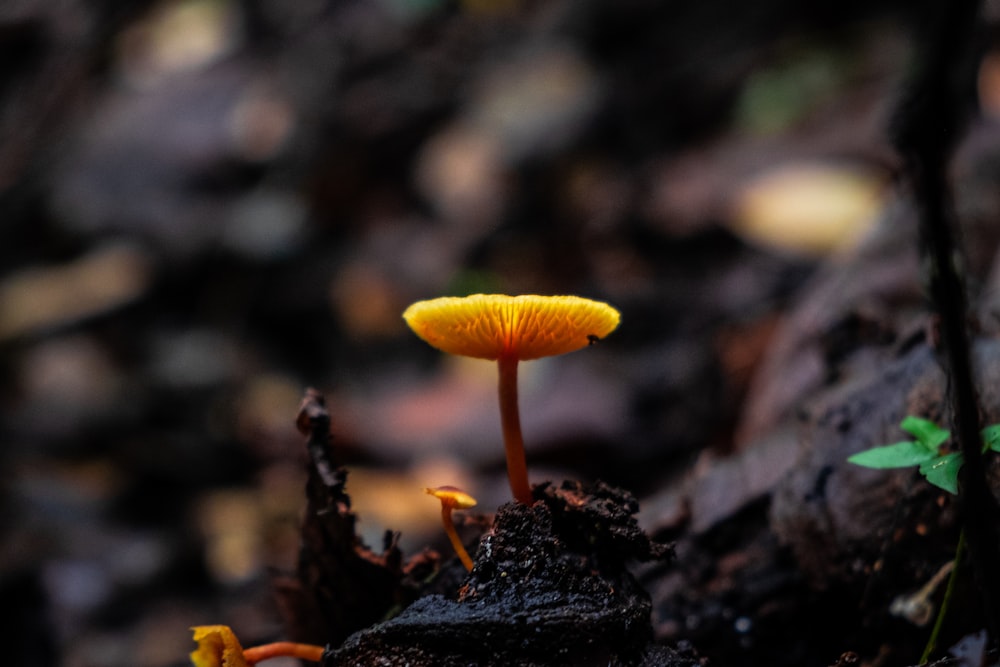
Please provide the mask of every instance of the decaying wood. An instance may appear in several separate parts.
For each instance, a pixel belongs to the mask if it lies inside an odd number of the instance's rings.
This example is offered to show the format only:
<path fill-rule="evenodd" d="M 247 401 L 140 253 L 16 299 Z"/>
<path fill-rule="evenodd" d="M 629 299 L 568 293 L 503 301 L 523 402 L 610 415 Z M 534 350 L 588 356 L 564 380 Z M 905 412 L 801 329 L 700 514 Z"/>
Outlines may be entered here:
<path fill-rule="evenodd" d="M 297 570 L 293 575 L 276 575 L 275 581 L 276 594 L 291 636 L 296 641 L 318 644 L 337 644 L 353 632 L 383 619 L 393 609 L 409 603 L 416 597 L 421 581 L 437 568 L 438 556 L 432 552 L 423 552 L 406 561 L 397 544 L 398 534 L 387 531 L 381 553 L 376 553 L 361 541 L 355 532 L 356 517 L 350 508 L 350 499 L 345 490 L 347 471 L 334 465 L 331 449 L 330 420 L 322 395 L 309 389 L 302 403 L 297 421 L 300 432 L 306 436 L 310 462 L 306 489 L 307 505 L 302 528 L 302 542 Z"/>
<path fill-rule="evenodd" d="M 677 560 L 647 568 L 639 579 L 653 597 L 656 637 L 666 642 L 691 641 L 719 664 L 828 664 L 847 649 L 869 658 L 887 650 L 887 664 L 915 664 L 930 629 L 893 613 L 893 601 L 919 591 L 953 555 L 958 533 L 954 498 L 923 480 L 914 469 L 874 471 L 849 464 L 846 458 L 857 451 L 906 438 L 897 425 L 909 413 L 937 419 L 946 411 L 945 379 L 927 339 L 920 339 L 883 350 L 884 357 L 867 372 L 817 394 L 795 426 L 760 439 L 727 458 L 704 462 L 673 489 L 649 500 L 641 518 L 657 538 L 676 540 Z M 980 339 L 975 346 L 975 361 L 983 387 L 984 420 L 1000 422 L 1000 340 Z M 959 590 L 953 624 L 943 646 L 984 622 L 967 579 Z M 989 473 L 994 493 L 1000 495 L 1000 475 L 994 460 Z M 940 586 L 929 599 L 936 608 L 944 589 Z"/>
<path fill-rule="evenodd" d="M 642 524 L 658 538 L 677 540 L 677 561 L 645 569 L 640 579 L 653 596 L 656 637 L 669 642 L 689 640 L 721 665 L 830 664 L 845 651 L 898 664 L 915 664 L 930 631 L 890 612 L 894 601 L 920 590 L 953 555 L 959 529 L 953 498 L 926 483 L 913 469 L 877 471 L 850 465 L 845 459 L 856 451 L 908 438 L 897 426 L 905 415 L 918 415 L 948 425 L 947 380 L 935 358 L 936 329 L 923 301 L 916 249 L 916 217 L 913 205 L 902 198 L 889 208 L 876 233 L 850 256 L 835 258 L 807 285 L 778 328 L 767 359 L 752 386 L 740 442 L 731 454 L 705 452 L 687 476 L 643 501 Z M 972 346 L 983 423 L 1000 423 L 1000 344 L 988 319 L 976 331 Z M 944 647 L 985 623 L 967 579 L 958 594 L 957 611 L 940 645 Z M 996 229 L 974 217 L 963 229 L 978 258 L 972 278 L 983 282 L 996 248 Z M 997 150 L 994 134 L 978 132 L 978 151 L 964 154 L 957 168 L 964 173 L 978 173 Z M 959 203 L 964 211 L 975 211 L 976 202 L 988 198 L 985 175 L 974 186 L 966 179 Z M 995 496 L 1000 488 L 995 457 L 990 457 L 989 480 Z M 929 600 L 936 606 L 943 591 L 938 588 Z M 977 303 L 988 317 L 990 306 Z"/>

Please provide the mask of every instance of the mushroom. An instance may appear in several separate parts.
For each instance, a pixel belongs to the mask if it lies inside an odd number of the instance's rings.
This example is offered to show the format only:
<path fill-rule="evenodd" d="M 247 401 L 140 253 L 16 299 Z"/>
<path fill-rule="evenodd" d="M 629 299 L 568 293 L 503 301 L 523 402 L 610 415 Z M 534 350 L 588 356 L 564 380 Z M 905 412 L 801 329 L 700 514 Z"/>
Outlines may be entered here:
<path fill-rule="evenodd" d="M 229 626 L 221 625 L 192 627 L 193 638 L 198 644 L 198 648 L 189 655 L 195 667 L 251 667 L 261 661 L 278 657 L 290 657 L 317 662 L 321 661 L 325 649 L 320 646 L 290 642 L 277 642 L 243 649 L 238 639 Z"/>
<path fill-rule="evenodd" d="M 442 513 L 442 521 L 446 532 L 456 552 L 466 569 L 471 571 L 473 567 L 473 562 L 457 533 L 452 518 L 452 510 L 457 509 L 468 509 L 475 506 L 478 502 L 472 496 L 453 486 L 442 486 L 435 488 L 426 488 L 425 492 L 439 499 L 441 503 Z"/>
<path fill-rule="evenodd" d="M 566 353 L 588 346 L 610 334 L 618 325 L 620 318 L 618 311 L 604 303 L 574 296 L 549 296 L 527 295 L 516 296 L 475 294 L 467 297 L 443 297 L 414 303 L 405 310 L 403 317 L 416 334 L 432 346 L 448 353 L 497 361 L 499 373 L 499 402 L 509 481 L 515 499 L 524 504 L 532 504 L 533 497 L 529 483 L 518 407 L 517 378 L 518 362 Z"/>

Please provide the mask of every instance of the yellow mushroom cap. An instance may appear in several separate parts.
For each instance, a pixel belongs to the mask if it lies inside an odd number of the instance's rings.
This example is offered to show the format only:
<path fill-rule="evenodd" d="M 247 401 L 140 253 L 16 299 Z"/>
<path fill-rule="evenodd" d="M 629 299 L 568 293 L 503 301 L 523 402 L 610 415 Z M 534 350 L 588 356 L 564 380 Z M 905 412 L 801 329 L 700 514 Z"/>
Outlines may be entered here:
<path fill-rule="evenodd" d="M 528 360 L 574 351 L 608 335 L 619 325 L 620 313 L 608 304 L 576 296 L 502 295 L 475 294 L 465 297 L 443 297 L 414 303 L 405 310 L 403 317 L 414 332 L 429 344 L 448 353 L 490 360 L 506 357 Z"/>
<path fill-rule="evenodd" d="M 195 667 L 246 667 L 246 663 L 241 645 L 230 627 L 221 625 L 199 626 L 191 628 L 193 632 L 193 638 L 198 644 L 198 648 L 189 655 Z"/>
<path fill-rule="evenodd" d="M 447 485 L 434 488 L 426 488 L 425 492 L 441 500 L 442 504 L 446 504 L 450 506 L 454 509 L 468 509 L 477 505 L 477 500 L 457 487 Z"/>

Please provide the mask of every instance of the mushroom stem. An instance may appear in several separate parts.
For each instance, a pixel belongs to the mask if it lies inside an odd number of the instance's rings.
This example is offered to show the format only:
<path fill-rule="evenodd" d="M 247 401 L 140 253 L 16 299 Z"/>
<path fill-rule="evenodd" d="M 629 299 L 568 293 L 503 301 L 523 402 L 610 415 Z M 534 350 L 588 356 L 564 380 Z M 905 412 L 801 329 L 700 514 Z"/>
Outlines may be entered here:
<path fill-rule="evenodd" d="M 302 659 L 315 662 L 321 661 L 324 651 L 323 647 L 292 642 L 276 642 L 245 649 L 242 654 L 249 666 L 274 657 L 289 657 Z"/>
<path fill-rule="evenodd" d="M 509 482 L 514 498 L 521 503 L 531 505 L 534 501 L 528 478 L 527 467 L 519 414 L 517 378 L 518 358 L 512 355 L 501 355 L 498 359 L 499 381 L 499 397 L 502 429 L 504 441 Z"/>
<path fill-rule="evenodd" d="M 457 533 L 452 518 L 452 505 L 448 503 L 442 503 L 442 519 L 445 530 L 455 550 L 461 561 L 467 570 L 471 571 L 473 567 L 473 562 Z"/>

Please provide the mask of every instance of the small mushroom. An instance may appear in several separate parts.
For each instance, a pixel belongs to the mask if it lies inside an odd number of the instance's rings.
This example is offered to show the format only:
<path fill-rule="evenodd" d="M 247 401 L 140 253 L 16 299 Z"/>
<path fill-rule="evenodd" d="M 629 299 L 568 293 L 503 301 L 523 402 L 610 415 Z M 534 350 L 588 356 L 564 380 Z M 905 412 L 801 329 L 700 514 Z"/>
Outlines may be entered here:
<path fill-rule="evenodd" d="M 918 626 L 925 626 L 932 619 L 934 612 L 934 605 L 931 598 L 939 586 L 951 572 L 955 561 L 949 560 L 941 567 L 921 589 L 911 595 L 904 595 L 896 597 L 890 605 L 890 613 L 895 616 L 903 617 Z"/>
<path fill-rule="evenodd" d="M 429 344 L 448 353 L 497 361 L 499 373 L 499 401 L 509 480 L 515 500 L 531 505 L 533 497 L 529 483 L 518 407 L 517 378 L 518 362 L 566 353 L 588 346 L 610 334 L 618 325 L 620 318 L 618 311 L 604 303 L 574 296 L 549 296 L 527 295 L 515 296 L 478 294 L 465 297 L 445 297 L 413 303 L 402 315 L 414 332 Z"/>
<path fill-rule="evenodd" d="M 452 510 L 457 509 L 468 509 L 475 506 L 477 502 L 474 498 L 463 491 L 453 486 L 442 486 L 435 488 L 426 488 L 425 492 L 439 499 L 442 507 L 442 521 L 446 532 L 456 552 L 466 569 L 471 571 L 473 567 L 473 562 L 457 533 L 452 518 Z"/>
<path fill-rule="evenodd" d="M 192 627 L 193 638 L 198 644 L 198 648 L 189 655 L 194 667 L 253 667 L 257 663 L 271 658 L 288 657 L 317 662 L 321 661 L 325 649 L 320 646 L 290 642 L 277 642 L 244 649 L 230 627 L 222 625 Z"/>

